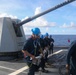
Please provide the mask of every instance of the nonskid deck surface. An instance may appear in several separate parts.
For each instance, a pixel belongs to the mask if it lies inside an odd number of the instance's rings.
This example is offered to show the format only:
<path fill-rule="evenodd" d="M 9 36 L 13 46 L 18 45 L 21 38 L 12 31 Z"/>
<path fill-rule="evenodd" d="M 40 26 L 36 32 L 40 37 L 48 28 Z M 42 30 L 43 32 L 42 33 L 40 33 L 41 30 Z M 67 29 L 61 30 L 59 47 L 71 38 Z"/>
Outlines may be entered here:
<path fill-rule="evenodd" d="M 24 60 L 25 59 L 20 59 L 18 60 L 3 61 L 0 61 L 0 75 L 27 75 L 28 71 L 28 67 Z M 58 60 L 62 59 L 65 53 L 67 53 L 67 49 L 57 49 L 59 50 L 55 49 L 53 55 L 50 54 L 49 57 L 49 63 L 51 63 L 51 66 L 48 68 L 46 68 L 44 69 L 49 70 L 49 73 L 44 73 L 40 71 L 35 73 L 35 75 L 41 75 L 39 74 L 44 75 L 51 75 L 49 74 L 54 75 L 59 75 L 58 68 L 58 63 L 60 62 L 55 59 L 59 59 Z M 57 61 L 53 61 L 55 60 L 56 60 Z M 60 57 L 61 57 L 62 58 L 60 58 Z M 64 62 L 65 62 L 65 61 L 64 60 Z M 54 58 L 54 59 L 53 59 L 53 58 Z"/>

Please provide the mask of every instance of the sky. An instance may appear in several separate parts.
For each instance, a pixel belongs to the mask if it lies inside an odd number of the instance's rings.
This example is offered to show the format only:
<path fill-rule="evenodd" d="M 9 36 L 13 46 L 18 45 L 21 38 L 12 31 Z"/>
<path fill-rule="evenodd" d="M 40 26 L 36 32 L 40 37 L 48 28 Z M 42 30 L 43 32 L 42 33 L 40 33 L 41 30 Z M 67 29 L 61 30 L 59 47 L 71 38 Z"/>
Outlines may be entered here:
<path fill-rule="evenodd" d="M 41 31 L 41 34 L 45 34 L 46 32 L 52 35 L 76 35 L 76 1 L 73 2 L 62 7 L 57 9 L 42 16 L 29 22 L 25 24 L 23 24 L 23 27 L 25 34 L 31 34 L 31 29 L 37 27 L 39 27 Z M 19 19 L 22 21 L 26 19 L 27 18 L 35 16 L 35 15 L 40 13 L 59 4 L 67 0 L 0 0 L 0 17 L 9 17 Z"/>

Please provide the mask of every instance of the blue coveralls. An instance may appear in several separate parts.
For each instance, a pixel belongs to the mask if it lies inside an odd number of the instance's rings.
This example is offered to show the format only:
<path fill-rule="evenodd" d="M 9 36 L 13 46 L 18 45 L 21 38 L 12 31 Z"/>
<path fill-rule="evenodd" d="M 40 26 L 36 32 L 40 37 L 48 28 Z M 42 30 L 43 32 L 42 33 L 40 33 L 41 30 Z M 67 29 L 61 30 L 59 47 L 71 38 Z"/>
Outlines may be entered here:
<path fill-rule="evenodd" d="M 67 56 L 67 63 L 70 67 L 71 66 L 70 74 L 71 73 L 73 74 L 71 75 L 76 75 L 76 41 L 72 42 L 72 43 L 69 48 Z"/>
<path fill-rule="evenodd" d="M 25 51 L 26 50 L 31 54 L 35 56 L 39 56 L 40 52 L 39 49 L 40 51 L 40 46 L 39 46 L 37 38 L 36 40 L 32 38 L 29 38 L 26 42 L 23 49 Z M 35 71 L 39 68 L 40 64 L 39 66 L 32 64 L 30 60 L 29 61 L 30 57 L 27 57 L 25 58 L 27 62 L 28 67 L 29 65 L 29 70 L 28 75 L 35 75 Z M 42 64 L 45 62 L 41 63 L 40 63 L 43 69 L 44 69 L 44 65 Z M 42 59 L 42 61 L 43 61 L 43 60 Z"/>

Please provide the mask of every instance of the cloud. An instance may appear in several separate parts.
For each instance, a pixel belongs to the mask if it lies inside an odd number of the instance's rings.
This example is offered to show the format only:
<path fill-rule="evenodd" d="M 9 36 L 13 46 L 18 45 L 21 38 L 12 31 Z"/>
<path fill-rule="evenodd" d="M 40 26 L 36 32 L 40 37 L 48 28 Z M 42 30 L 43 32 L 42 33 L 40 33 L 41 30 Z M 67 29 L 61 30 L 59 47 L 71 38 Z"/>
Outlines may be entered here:
<path fill-rule="evenodd" d="M 42 16 L 30 22 L 23 25 L 23 27 L 25 34 L 29 34 L 31 33 L 31 29 L 34 27 L 39 27 L 41 31 L 41 33 L 45 34 L 45 33 L 50 31 L 49 27 L 55 27 L 56 26 L 56 22 L 49 22 Z M 40 13 L 41 13 L 41 7 L 37 7 L 34 14 L 36 15 Z M 23 19 L 22 20 L 22 21 L 28 18 L 28 16 Z M 45 27 L 45 28 L 44 29 L 44 27 Z M 26 32 L 27 32 L 28 33 L 26 33 Z"/>
<path fill-rule="evenodd" d="M 13 19 L 17 19 L 17 16 L 9 15 L 6 13 L 0 13 L 0 17 L 9 17 Z"/>
<path fill-rule="evenodd" d="M 35 15 L 39 14 L 41 11 L 41 7 L 37 7 L 35 11 Z"/>
<path fill-rule="evenodd" d="M 61 26 L 59 27 L 64 28 L 76 28 L 76 24 L 73 23 L 75 22 L 71 22 L 70 25 L 68 25 L 65 23 Z"/>
<path fill-rule="evenodd" d="M 56 23 L 54 22 L 49 22 L 42 16 L 38 18 L 33 21 L 30 22 L 25 24 L 24 26 L 33 27 L 38 27 L 36 26 L 40 27 L 38 26 L 45 27 L 50 27 L 48 26 L 52 27 L 50 26 L 56 26 Z M 41 14 L 41 7 L 37 7 L 35 11 L 35 15 L 39 14 L 40 12 Z M 25 17 L 25 19 L 22 19 L 22 21 L 28 18 L 29 17 Z"/>
<path fill-rule="evenodd" d="M 25 34 L 30 34 L 31 32 L 31 28 L 25 27 L 24 30 Z"/>

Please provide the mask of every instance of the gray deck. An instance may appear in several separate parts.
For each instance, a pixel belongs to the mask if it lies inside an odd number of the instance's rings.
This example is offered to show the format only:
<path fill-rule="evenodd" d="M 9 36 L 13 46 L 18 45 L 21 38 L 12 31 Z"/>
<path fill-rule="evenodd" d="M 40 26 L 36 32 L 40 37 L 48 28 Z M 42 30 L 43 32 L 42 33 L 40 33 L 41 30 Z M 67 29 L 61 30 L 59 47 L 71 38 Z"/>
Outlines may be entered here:
<path fill-rule="evenodd" d="M 25 64 L 24 60 L 18 59 L 20 60 L 16 60 L 4 61 L 0 61 L 0 75 L 27 75 L 28 69 L 26 63 Z M 57 49 L 59 50 L 55 49 L 54 52 L 54 54 L 53 55 L 49 55 L 49 62 L 52 63 L 51 67 L 47 68 L 45 68 L 51 72 L 49 73 L 43 73 L 40 71 L 35 73 L 37 74 L 34 75 L 41 75 L 39 74 L 44 75 L 51 75 L 49 74 L 54 75 L 59 75 L 58 68 L 58 63 L 60 63 L 56 60 L 59 58 L 60 60 L 60 57 L 64 55 L 66 53 L 67 49 Z M 50 62 L 52 61 L 52 57 L 54 57 L 53 61 L 54 60 L 56 61 Z M 56 55 L 57 50 L 58 51 L 62 51 L 58 53 L 60 54 L 57 53 Z M 56 56 L 56 57 L 55 58 L 55 56 Z"/>

